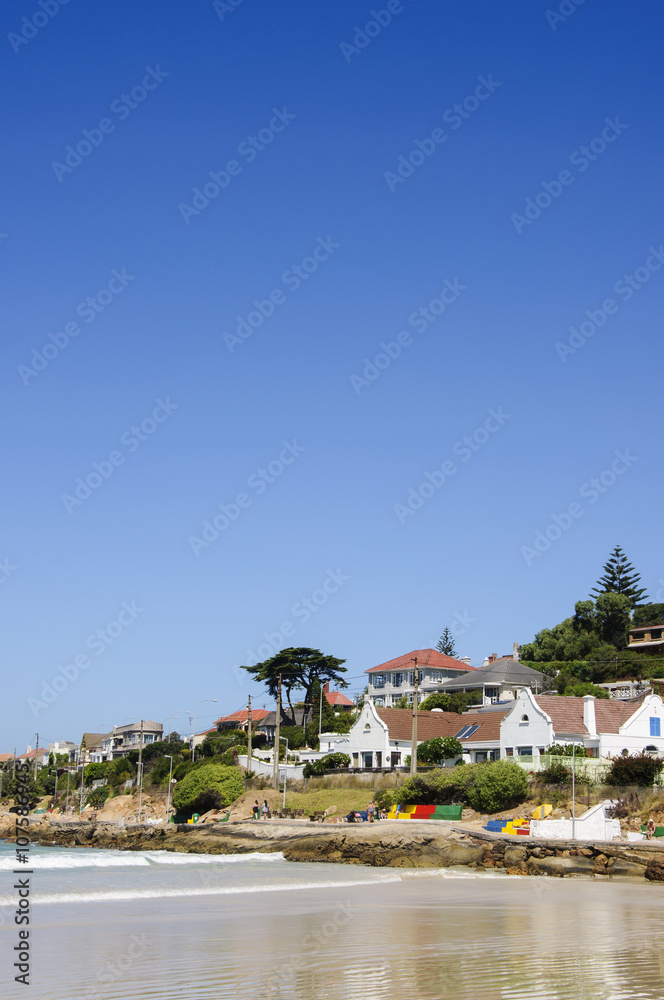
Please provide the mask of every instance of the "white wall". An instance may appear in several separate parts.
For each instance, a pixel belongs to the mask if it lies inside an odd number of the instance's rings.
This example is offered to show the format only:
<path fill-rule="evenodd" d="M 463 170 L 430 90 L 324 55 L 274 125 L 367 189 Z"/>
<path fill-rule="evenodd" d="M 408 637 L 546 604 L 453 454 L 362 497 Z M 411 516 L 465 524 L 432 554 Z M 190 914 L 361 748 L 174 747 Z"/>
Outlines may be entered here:
<path fill-rule="evenodd" d="M 651 745 L 657 747 L 659 753 L 664 753 L 664 704 L 660 695 L 653 694 L 646 696 L 642 706 L 628 722 L 622 726 L 618 734 L 600 733 L 600 756 L 605 757 L 619 755 L 623 749 L 627 749 L 630 753 L 640 752 L 647 746 Z M 651 737 L 650 732 L 650 717 L 660 718 L 661 737 Z"/>
<path fill-rule="evenodd" d="M 501 748 L 501 756 L 505 758 L 505 751 L 508 746 L 514 748 L 514 757 L 518 757 L 518 747 L 525 747 L 532 746 L 534 755 L 537 755 L 538 747 L 548 747 L 553 741 L 553 727 L 551 721 L 544 711 L 537 706 L 529 689 L 524 689 L 520 693 L 512 710 L 502 721 L 500 742 Z M 527 716 L 528 722 L 522 721 L 523 716 Z"/>
<path fill-rule="evenodd" d="M 570 820 L 530 820 L 530 836 L 558 840 L 588 840 L 610 841 L 621 836 L 620 820 L 614 819 L 607 819 L 605 813 L 606 809 L 612 802 L 607 801 L 596 805 L 574 821 Z M 574 838 L 572 832 L 574 826 Z"/>

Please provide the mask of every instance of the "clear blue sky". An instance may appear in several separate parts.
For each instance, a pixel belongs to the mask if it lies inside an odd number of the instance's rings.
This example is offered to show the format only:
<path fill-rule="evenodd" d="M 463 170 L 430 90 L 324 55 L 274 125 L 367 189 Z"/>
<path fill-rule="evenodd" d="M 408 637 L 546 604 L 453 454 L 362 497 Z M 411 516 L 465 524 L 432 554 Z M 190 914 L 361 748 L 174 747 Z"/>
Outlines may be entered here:
<path fill-rule="evenodd" d="M 434 645 L 445 625 L 455 625 L 458 652 L 478 663 L 566 617 L 594 584 L 613 545 L 622 544 L 653 598 L 662 599 L 661 310 L 664 295 L 661 102 L 663 13 L 653 4 L 589 0 L 564 17 L 547 17 L 545 2 L 443 4 L 429 0 L 333 3 L 97 3 L 7 0 L 2 9 L 5 198 L 0 227 L 6 294 L 3 365 L 5 507 L 0 540 L 3 686 L 2 750 L 81 734 L 142 717 L 160 720 L 199 701 L 198 730 L 262 690 L 242 682 L 237 666 L 286 645 L 313 646 L 346 659 L 352 690 L 361 690 L 363 670 L 412 649 Z M 51 705 L 30 708 L 60 675 Z"/>

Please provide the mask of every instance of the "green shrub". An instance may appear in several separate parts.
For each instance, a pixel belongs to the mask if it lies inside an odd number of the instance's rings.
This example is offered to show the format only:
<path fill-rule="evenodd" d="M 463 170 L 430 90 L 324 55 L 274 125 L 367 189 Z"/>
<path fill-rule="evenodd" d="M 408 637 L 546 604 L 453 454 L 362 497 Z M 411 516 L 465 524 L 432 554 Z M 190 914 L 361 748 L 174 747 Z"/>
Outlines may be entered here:
<path fill-rule="evenodd" d="M 436 764 L 445 760 L 460 756 L 464 750 L 459 740 L 453 737 L 436 737 L 419 744 L 417 748 L 417 761 L 423 763 L 431 763 Z"/>
<path fill-rule="evenodd" d="M 96 808 L 101 807 L 108 798 L 111 791 L 110 786 L 106 785 L 92 789 L 87 796 L 86 802 Z"/>
<path fill-rule="evenodd" d="M 541 771 L 537 776 L 539 780 L 546 784 L 562 784 L 571 779 L 572 771 L 562 763 L 554 763 L 547 768 Z"/>
<path fill-rule="evenodd" d="M 178 812 L 185 813 L 197 812 L 202 813 L 214 808 L 219 808 L 230 804 L 240 797 L 245 789 L 241 771 L 237 768 L 214 763 L 207 763 L 200 767 L 194 768 L 184 779 L 175 786 L 173 798 L 174 805 Z"/>
<path fill-rule="evenodd" d="M 652 756 L 644 751 L 639 754 L 629 755 L 627 754 L 612 758 L 611 767 L 605 779 L 606 784 L 621 786 L 635 785 L 645 787 L 652 785 L 664 766 L 664 759 Z"/>
<path fill-rule="evenodd" d="M 398 801 L 403 804 L 467 804 L 480 812 L 494 812 L 520 803 L 527 797 L 528 787 L 526 774 L 518 764 L 506 760 L 479 764 L 466 764 L 462 767 L 437 769 L 426 774 L 416 775 L 406 780 L 398 792 Z"/>
<path fill-rule="evenodd" d="M 381 810 L 389 811 L 397 800 L 397 794 L 396 789 L 382 789 L 375 794 L 374 801 L 377 808 Z"/>
<path fill-rule="evenodd" d="M 302 775 L 306 778 L 316 775 L 322 775 L 327 770 L 335 770 L 349 767 L 351 760 L 348 754 L 339 752 L 329 754 L 315 762 L 305 764 Z"/>
<path fill-rule="evenodd" d="M 495 812 L 518 804 L 526 799 L 528 791 L 528 783 L 525 771 L 516 763 L 505 760 L 477 765 L 472 784 L 468 788 L 468 800 L 471 807 L 480 812 Z"/>

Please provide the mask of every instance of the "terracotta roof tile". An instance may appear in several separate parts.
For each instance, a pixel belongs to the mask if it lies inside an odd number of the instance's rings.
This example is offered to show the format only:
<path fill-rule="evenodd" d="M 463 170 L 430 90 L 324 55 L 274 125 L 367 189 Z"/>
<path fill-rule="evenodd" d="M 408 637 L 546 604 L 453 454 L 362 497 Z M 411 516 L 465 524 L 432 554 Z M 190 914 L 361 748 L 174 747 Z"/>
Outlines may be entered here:
<path fill-rule="evenodd" d="M 245 708 L 215 720 L 215 725 L 222 722 L 228 722 L 232 721 L 245 722 L 248 720 L 248 713 L 246 708 Z M 269 711 L 264 709 L 252 709 L 252 722 L 261 721 L 269 714 Z"/>
<path fill-rule="evenodd" d="M 567 696 L 536 696 L 535 701 L 551 718 L 555 732 L 571 734 L 588 735 L 588 731 L 583 722 L 583 698 Z M 643 702 L 645 695 L 630 701 L 599 699 L 595 700 L 596 731 L 604 733 L 618 733 L 621 726 L 636 712 Z"/>
<path fill-rule="evenodd" d="M 425 667 L 436 669 L 456 669 L 460 672 L 467 672 L 476 669 L 458 660 L 433 649 L 421 649 L 410 652 L 365 671 L 367 673 L 373 673 L 404 669 L 413 669 L 412 658 L 417 657 L 419 670 Z"/>
<path fill-rule="evenodd" d="M 340 706 L 353 707 L 354 703 L 352 700 L 342 693 L 337 691 L 327 692 L 325 696 L 328 703 L 333 706 Z"/>

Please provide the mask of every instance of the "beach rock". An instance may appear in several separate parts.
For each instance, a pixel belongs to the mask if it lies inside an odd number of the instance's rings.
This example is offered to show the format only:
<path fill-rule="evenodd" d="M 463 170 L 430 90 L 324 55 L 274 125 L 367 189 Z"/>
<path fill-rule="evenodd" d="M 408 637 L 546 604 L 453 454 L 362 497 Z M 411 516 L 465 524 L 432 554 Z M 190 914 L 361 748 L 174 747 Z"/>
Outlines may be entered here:
<path fill-rule="evenodd" d="M 504 853 L 504 864 L 506 868 L 517 867 L 526 860 L 528 851 L 524 848 L 520 847 L 508 847 Z"/>
<path fill-rule="evenodd" d="M 593 873 L 594 865 L 591 859 L 580 857 L 544 857 L 537 859 L 530 859 L 528 866 L 528 873 L 535 874 L 564 876 L 575 875 L 589 875 Z"/>
<path fill-rule="evenodd" d="M 608 869 L 611 877 L 615 877 L 619 876 L 626 877 L 636 877 L 643 878 L 647 870 L 646 865 L 633 861 L 628 860 L 621 858 L 615 859 L 613 866 Z"/>
<path fill-rule="evenodd" d="M 652 881 L 664 881 L 664 860 L 654 858 L 649 860 L 645 870 L 645 878 Z"/>

